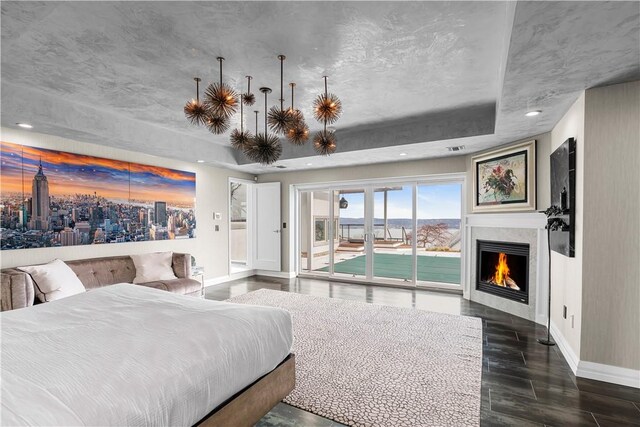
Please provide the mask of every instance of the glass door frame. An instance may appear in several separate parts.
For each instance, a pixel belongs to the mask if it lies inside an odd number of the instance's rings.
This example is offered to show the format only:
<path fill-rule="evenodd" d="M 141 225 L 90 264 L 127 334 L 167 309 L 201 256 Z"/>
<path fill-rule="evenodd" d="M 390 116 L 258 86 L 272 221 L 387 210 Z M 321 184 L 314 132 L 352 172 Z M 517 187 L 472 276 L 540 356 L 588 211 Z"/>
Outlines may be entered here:
<path fill-rule="evenodd" d="M 294 184 L 290 186 L 290 212 L 292 220 L 289 245 L 290 251 L 290 265 L 294 266 L 293 270 L 298 277 L 329 279 L 333 281 L 347 282 L 408 288 L 437 289 L 462 293 L 464 286 L 465 244 L 464 222 L 466 214 L 467 186 L 466 172 L 434 175 L 368 179 L 308 184 Z M 417 282 L 417 238 L 412 238 L 412 280 L 407 282 L 382 278 L 374 276 L 373 255 L 374 188 L 378 186 L 403 185 L 412 185 L 412 224 L 414 237 L 417 232 L 417 193 L 419 185 L 457 182 L 461 184 L 461 239 L 460 270 L 461 284 L 455 284 L 432 282 Z M 329 203 L 329 246 L 330 258 L 328 274 L 317 274 L 301 270 L 299 253 L 301 245 L 300 233 L 300 193 L 304 191 L 330 191 L 329 197 L 333 200 L 336 191 L 356 188 L 362 188 L 365 192 L 365 201 L 364 234 L 369 235 L 365 239 L 366 273 L 364 278 L 356 277 L 336 276 L 334 269 L 334 258 L 335 252 L 334 235 L 338 230 L 334 230 L 334 203 Z"/>

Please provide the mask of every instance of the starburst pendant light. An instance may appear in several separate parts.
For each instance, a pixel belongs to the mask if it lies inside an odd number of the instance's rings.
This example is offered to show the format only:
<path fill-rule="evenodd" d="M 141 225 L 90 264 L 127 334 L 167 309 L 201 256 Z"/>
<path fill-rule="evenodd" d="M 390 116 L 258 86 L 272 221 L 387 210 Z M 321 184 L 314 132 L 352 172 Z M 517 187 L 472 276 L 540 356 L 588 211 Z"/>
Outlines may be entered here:
<path fill-rule="evenodd" d="M 248 154 L 251 160 L 258 162 L 263 165 L 268 165 L 272 164 L 278 160 L 282 153 L 282 146 L 278 137 L 274 135 L 269 135 L 267 127 L 267 95 L 271 92 L 270 88 L 263 87 L 259 89 L 265 95 L 265 124 L 264 133 L 256 133 L 252 144 Z"/>
<path fill-rule="evenodd" d="M 301 111 L 294 108 L 294 89 L 296 85 L 295 83 L 290 83 L 291 91 L 291 107 L 287 111 L 292 119 L 292 125 L 287 130 L 286 135 L 288 140 L 295 145 L 302 145 L 309 139 L 309 128 L 304 121 L 304 117 Z"/>
<path fill-rule="evenodd" d="M 222 57 L 218 57 L 217 59 L 220 65 L 220 78 L 218 83 L 212 84 L 209 85 L 205 93 L 205 103 L 208 105 L 211 115 L 227 119 L 237 111 L 238 103 L 238 97 L 234 89 L 225 83 L 223 83 L 222 76 L 222 63 L 225 59 Z"/>
<path fill-rule="evenodd" d="M 292 124 L 292 118 L 286 109 L 284 109 L 283 86 L 283 65 L 286 57 L 283 55 L 279 55 L 278 58 L 281 64 L 281 77 L 280 107 L 275 106 L 270 109 L 268 115 L 268 120 L 269 128 L 274 132 L 278 134 L 285 134 L 287 130 Z"/>
<path fill-rule="evenodd" d="M 255 102 L 255 96 L 251 91 L 250 86 L 252 78 L 251 76 L 246 76 L 247 80 L 247 84 L 248 84 L 246 93 L 242 94 L 242 101 L 245 105 L 250 106 L 254 104 Z"/>
<path fill-rule="evenodd" d="M 194 125 L 205 125 L 207 121 L 208 117 L 208 112 L 207 108 L 199 99 L 199 82 L 202 80 L 198 77 L 194 77 L 196 84 L 196 100 L 193 99 L 187 103 L 184 107 L 184 111 L 185 115 L 190 122 Z"/>
<path fill-rule="evenodd" d="M 240 106 L 240 130 L 236 129 L 233 130 L 230 137 L 231 142 L 231 146 L 235 149 L 246 152 L 249 147 L 253 141 L 253 138 L 249 131 L 244 131 L 244 126 L 243 104 L 241 101 Z M 250 82 L 251 77 L 247 76 L 247 77 Z"/>
<path fill-rule="evenodd" d="M 319 95 L 315 100 L 313 105 L 314 109 L 314 115 L 317 120 L 321 122 L 325 122 L 332 124 L 338 120 L 342 112 L 342 107 L 341 102 L 336 95 L 328 93 L 327 86 L 327 76 L 323 76 L 325 89 L 324 94 Z"/>
<path fill-rule="evenodd" d="M 321 155 L 327 156 L 334 153 L 336 150 L 336 139 L 334 131 L 327 131 L 327 122 L 325 121 L 323 130 L 316 133 L 313 142 L 314 148 L 317 153 Z"/>
<path fill-rule="evenodd" d="M 230 127 L 230 123 L 228 118 L 212 115 L 208 115 L 207 119 L 205 124 L 209 131 L 215 134 L 222 134 L 226 132 Z"/>

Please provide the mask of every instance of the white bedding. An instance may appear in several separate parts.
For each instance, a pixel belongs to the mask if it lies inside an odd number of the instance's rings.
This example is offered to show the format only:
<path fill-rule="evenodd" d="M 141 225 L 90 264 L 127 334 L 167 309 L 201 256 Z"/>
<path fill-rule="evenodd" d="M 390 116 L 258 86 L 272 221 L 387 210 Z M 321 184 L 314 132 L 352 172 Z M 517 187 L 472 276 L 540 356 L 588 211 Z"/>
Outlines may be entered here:
<path fill-rule="evenodd" d="M 290 352 L 293 339 L 290 314 L 280 309 L 218 302 L 177 295 L 141 286 L 124 284 L 111 286 L 28 308 L 2 313 L 1 397 L 2 403 L 1 425 L 93 425 L 143 425 L 192 426 L 218 405 L 277 366 Z"/>

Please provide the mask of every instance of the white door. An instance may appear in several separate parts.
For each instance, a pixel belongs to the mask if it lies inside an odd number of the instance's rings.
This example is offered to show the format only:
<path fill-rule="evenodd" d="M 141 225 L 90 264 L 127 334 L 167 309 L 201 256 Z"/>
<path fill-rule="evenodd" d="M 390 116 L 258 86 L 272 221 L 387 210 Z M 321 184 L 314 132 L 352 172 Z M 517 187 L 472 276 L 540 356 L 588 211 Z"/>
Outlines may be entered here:
<path fill-rule="evenodd" d="M 254 202 L 253 206 L 255 230 L 254 234 L 255 238 L 254 245 L 254 257 L 253 268 L 258 269 L 276 271 L 281 271 L 281 224 L 280 183 L 253 184 Z"/>

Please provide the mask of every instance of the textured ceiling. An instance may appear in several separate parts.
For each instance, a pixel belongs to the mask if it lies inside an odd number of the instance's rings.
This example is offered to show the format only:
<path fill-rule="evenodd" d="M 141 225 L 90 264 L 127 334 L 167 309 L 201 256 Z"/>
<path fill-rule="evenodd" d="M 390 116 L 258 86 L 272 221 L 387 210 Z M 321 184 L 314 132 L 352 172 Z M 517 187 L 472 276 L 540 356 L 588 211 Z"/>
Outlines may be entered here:
<path fill-rule="evenodd" d="M 252 87 L 271 86 L 274 90 L 269 103 L 276 104 L 279 93 L 279 53 L 286 54 L 285 81 L 297 82 L 296 102 L 312 125 L 311 102 L 322 89 L 322 74 L 330 75 L 329 86 L 343 100 L 344 115 L 336 124 L 339 149 L 334 162 L 345 165 L 388 161 L 399 146 L 413 158 L 447 156 L 446 147 L 463 142 L 469 152 L 547 131 L 553 126 L 583 88 L 640 77 L 638 50 L 638 2 L 561 2 L 161 2 L 2 2 L 2 125 L 12 127 L 17 122 L 31 122 L 40 132 L 191 161 L 202 158 L 212 163 L 257 173 L 265 171 L 228 147 L 228 135 L 216 136 L 186 123 L 181 106 L 194 95 L 193 75 L 207 82 L 217 80 L 216 56 L 225 56 L 225 80 L 243 90 L 245 74 L 254 75 Z M 282 162 L 292 169 L 333 164 L 330 159 L 316 159 L 310 146 L 292 147 L 286 143 Z M 524 111 L 543 108 L 544 114 L 533 120 L 523 118 Z M 253 129 L 253 114 L 245 120 Z"/>

